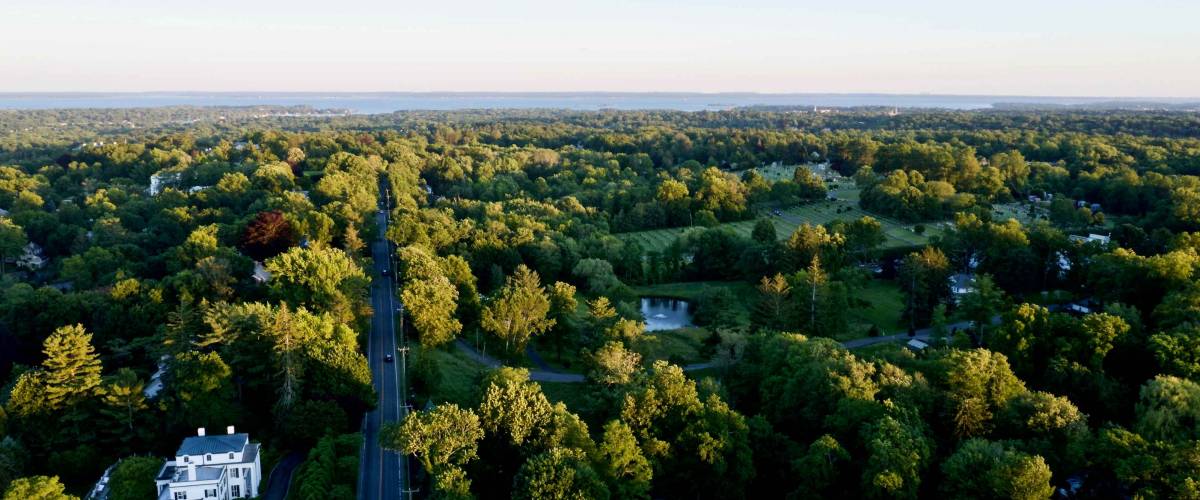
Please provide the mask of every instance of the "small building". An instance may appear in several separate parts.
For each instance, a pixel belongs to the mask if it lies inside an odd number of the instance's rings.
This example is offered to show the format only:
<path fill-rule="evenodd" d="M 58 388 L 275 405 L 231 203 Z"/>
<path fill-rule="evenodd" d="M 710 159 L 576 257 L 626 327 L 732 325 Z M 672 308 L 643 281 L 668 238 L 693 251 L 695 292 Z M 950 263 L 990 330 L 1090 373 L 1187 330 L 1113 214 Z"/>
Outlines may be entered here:
<path fill-rule="evenodd" d="M 961 273 L 955 274 L 950 277 L 950 285 L 952 294 L 956 297 L 970 293 L 975 290 L 975 276 L 970 274 Z"/>
<path fill-rule="evenodd" d="M 164 188 L 168 187 L 175 186 L 182 180 L 182 173 L 178 172 L 168 172 L 160 171 L 150 176 L 150 184 L 148 190 L 149 196 L 156 196 L 162 192 Z"/>
<path fill-rule="evenodd" d="M 1080 315 L 1086 315 L 1092 312 L 1091 308 L 1086 305 L 1078 303 L 1071 303 L 1066 306 L 1066 309 L 1069 314 Z"/>
<path fill-rule="evenodd" d="M 915 352 L 920 352 L 924 350 L 929 347 L 929 344 L 919 339 L 913 338 L 908 341 L 905 345 L 905 347 Z"/>
<path fill-rule="evenodd" d="M 164 387 L 163 379 L 168 367 L 168 362 L 170 358 L 168 355 L 163 355 L 159 360 L 155 371 L 150 378 L 143 391 L 144 396 L 149 399 L 155 399 Z"/>
<path fill-rule="evenodd" d="M 261 262 L 255 260 L 254 264 L 253 279 L 256 283 L 263 284 L 268 282 L 271 278 L 271 274 L 269 273 Z"/>
<path fill-rule="evenodd" d="M 207 436 L 204 428 L 198 428 L 196 436 L 186 438 L 180 446 L 173 460 L 166 461 L 156 477 L 158 500 L 196 500 L 207 499 L 226 500 L 257 497 L 262 478 L 259 444 L 250 442 L 246 433 L 235 433 L 234 426 L 229 426 L 225 435 Z"/>

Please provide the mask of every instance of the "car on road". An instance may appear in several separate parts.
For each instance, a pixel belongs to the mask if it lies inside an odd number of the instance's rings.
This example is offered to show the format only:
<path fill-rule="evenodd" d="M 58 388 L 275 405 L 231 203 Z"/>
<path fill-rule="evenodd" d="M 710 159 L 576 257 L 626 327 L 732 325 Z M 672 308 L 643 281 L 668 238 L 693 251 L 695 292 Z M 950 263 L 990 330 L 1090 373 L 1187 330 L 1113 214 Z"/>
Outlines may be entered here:
<path fill-rule="evenodd" d="M 384 357 L 384 361 L 390 363 L 394 361 L 394 356 L 391 354 L 386 354 Z"/>
<path fill-rule="evenodd" d="M 389 269 L 384 269 L 382 270 L 381 271 L 381 275 L 384 276 L 388 276 L 390 272 Z"/>

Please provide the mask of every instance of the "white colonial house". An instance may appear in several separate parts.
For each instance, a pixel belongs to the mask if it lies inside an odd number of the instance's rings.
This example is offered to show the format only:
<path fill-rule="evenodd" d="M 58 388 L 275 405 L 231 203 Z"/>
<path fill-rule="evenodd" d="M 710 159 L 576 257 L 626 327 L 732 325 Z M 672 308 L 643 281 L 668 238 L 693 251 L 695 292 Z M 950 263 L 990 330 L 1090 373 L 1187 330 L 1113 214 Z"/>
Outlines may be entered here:
<path fill-rule="evenodd" d="M 156 478 L 158 500 L 189 500 L 251 498 L 259 495 L 259 488 L 262 477 L 258 443 L 250 442 L 246 433 L 235 433 L 233 426 L 229 426 L 225 435 L 206 435 L 204 428 L 199 428 L 196 436 L 186 438 L 176 453 L 175 459 L 165 463 Z"/>

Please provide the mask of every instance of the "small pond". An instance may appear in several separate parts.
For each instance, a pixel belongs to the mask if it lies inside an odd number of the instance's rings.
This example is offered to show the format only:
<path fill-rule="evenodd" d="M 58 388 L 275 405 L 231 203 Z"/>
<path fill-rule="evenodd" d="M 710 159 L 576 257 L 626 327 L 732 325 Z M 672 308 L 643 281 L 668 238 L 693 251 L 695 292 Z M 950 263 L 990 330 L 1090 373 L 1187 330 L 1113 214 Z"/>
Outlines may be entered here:
<path fill-rule="evenodd" d="M 672 298 L 654 297 L 641 297 L 640 308 L 645 319 L 646 331 L 654 331 L 669 330 L 693 326 L 691 310 L 691 305 L 686 301 Z"/>

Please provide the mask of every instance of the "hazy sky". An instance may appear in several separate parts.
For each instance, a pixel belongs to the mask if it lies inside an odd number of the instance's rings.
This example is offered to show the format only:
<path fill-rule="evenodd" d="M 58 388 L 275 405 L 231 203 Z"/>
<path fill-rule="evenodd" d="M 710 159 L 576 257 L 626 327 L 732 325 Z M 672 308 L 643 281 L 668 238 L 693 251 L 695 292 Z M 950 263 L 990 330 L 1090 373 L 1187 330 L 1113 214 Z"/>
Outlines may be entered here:
<path fill-rule="evenodd" d="M 0 91 L 138 91 L 161 90 L 232 91 L 666 91 L 857 92 L 1109 96 L 1200 97 L 1200 5 L 1199 0 L 1017 0 L 982 2 L 970 0 L 701 0 L 695 1 L 433 0 L 0 0 Z"/>

